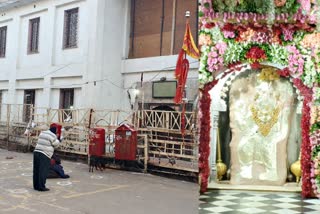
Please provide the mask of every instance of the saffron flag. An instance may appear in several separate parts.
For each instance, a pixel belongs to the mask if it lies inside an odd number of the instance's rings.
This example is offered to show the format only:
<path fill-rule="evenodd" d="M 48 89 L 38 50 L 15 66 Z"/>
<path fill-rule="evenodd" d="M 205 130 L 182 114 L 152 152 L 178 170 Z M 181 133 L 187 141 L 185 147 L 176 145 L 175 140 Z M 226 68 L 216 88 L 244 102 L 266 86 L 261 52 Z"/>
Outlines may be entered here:
<path fill-rule="evenodd" d="M 182 102 L 181 125 L 181 132 L 183 137 L 184 137 L 185 131 L 185 120 L 186 122 L 185 113 L 185 104 L 182 99 L 183 99 L 187 77 L 189 69 L 189 62 L 187 58 L 186 59 L 186 55 L 188 55 L 193 58 L 198 59 L 199 59 L 199 51 L 197 47 L 194 42 L 191 32 L 189 23 L 189 19 L 187 19 L 186 25 L 186 29 L 184 37 L 183 44 L 182 48 L 179 53 L 177 63 L 176 65 L 175 76 L 177 80 L 178 84 L 177 83 L 176 94 L 174 100 L 175 104 L 181 104 Z"/>
<path fill-rule="evenodd" d="M 199 59 L 200 56 L 199 51 L 197 47 L 194 42 L 190 28 L 189 22 L 187 19 L 185 35 L 184 36 L 184 40 L 182 48 L 186 53 L 186 54 L 195 59 Z"/>
<path fill-rule="evenodd" d="M 197 47 L 194 42 L 191 32 L 188 18 L 186 24 L 186 29 L 184 37 L 183 44 L 182 48 L 179 53 L 177 62 L 176 66 L 175 75 L 176 78 L 178 83 L 177 85 L 176 94 L 174 100 L 175 103 L 178 104 L 182 103 L 183 94 L 186 83 L 188 73 L 189 69 L 189 62 L 186 58 L 186 54 L 193 58 L 198 59 L 200 57 L 198 48 Z"/>

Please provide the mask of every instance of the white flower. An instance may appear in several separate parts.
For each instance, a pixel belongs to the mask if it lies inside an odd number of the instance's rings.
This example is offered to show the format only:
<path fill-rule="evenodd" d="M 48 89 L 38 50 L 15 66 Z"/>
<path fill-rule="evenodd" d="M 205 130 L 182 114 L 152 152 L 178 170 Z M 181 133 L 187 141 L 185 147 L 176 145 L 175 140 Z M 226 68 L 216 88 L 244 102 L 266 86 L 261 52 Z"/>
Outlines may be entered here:
<path fill-rule="evenodd" d="M 227 97 L 226 93 L 222 92 L 221 92 L 220 96 L 222 97 L 220 98 L 226 98 Z"/>
<path fill-rule="evenodd" d="M 216 27 L 209 29 L 208 28 L 208 32 L 211 34 L 211 38 L 212 38 L 214 43 L 216 43 L 220 41 L 223 41 L 223 37 L 219 27 L 217 25 Z"/>
<path fill-rule="evenodd" d="M 206 64 L 204 62 L 200 61 L 199 66 L 199 71 L 206 71 Z"/>
<path fill-rule="evenodd" d="M 315 94 L 314 92 L 315 99 L 320 99 L 320 88 L 315 88 Z"/>
<path fill-rule="evenodd" d="M 231 85 L 231 81 L 229 79 L 227 82 L 226 80 L 226 85 L 230 86 Z"/>
<path fill-rule="evenodd" d="M 227 88 L 226 86 L 222 88 L 223 93 L 224 92 L 227 92 L 228 90 L 228 86 Z"/>
<path fill-rule="evenodd" d="M 288 65 L 288 52 L 287 48 L 284 47 L 276 44 L 274 44 L 270 46 L 270 54 L 274 63 L 281 65 L 285 65 L 284 66 Z"/>
<path fill-rule="evenodd" d="M 202 73 L 198 73 L 200 74 L 198 76 L 199 80 L 203 80 L 205 77 L 206 76 Z"/>
<path fill-rule="evenodd" d="M 243 45 L 236 43 L 232 42 L 228 42 L 228 47 L 225 53 L 224 58 L 225 63 L 228 64 L 239 61 L 241 57 L 241 53 L 243 49 Z"/>
<path fill-rule="evenodd" d="M 214 78 L 213 78 L 212 74 L 210 77 L 209 75 L 208 82 L 212 82 Z"/>
<path fill-rule="evenodd" d="M 203 53 L 206 52 L 207 47 L 208 46 L 204 45 L 200 47 L 202 48 L 199 50 Z"/>
<path fill-rule="evenodd" d="M 313 61 L 312 60 L 310 56 L 305 56 L 306 60 L 305 59 L 304 70 L 305 75 L 303 81 L 305 85 L 311 88 L 316 81 L 317 81 L 316 79 L 317 71 L 315 70 L 315 66 Z"/>

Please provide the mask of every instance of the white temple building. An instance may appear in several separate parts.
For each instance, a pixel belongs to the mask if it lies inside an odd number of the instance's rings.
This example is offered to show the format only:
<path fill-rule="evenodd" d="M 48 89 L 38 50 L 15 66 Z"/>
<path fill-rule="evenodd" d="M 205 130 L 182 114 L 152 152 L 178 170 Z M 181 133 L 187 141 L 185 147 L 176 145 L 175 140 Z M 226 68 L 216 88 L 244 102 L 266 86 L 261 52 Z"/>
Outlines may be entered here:
<path fill-rule="evenodd" d="M 2 104 L 32 104 L 39 107 L 68 109 L 74 108 L 119 109 L 139 108 L 138 101 L 150 109 L 165 104 L 171 108 L 175 108 L 172 97 L 156 97 L 152 95 L 152 82 L 175 81 L 174 72 L 178 51 L 181 48 L 185 22 L 184 11 L 191 10 L 192 17 L 191 21 L 195 38 L 197 23 L 197 2 L 176 0 L 170 5 L 162 5 L 161 1 L 153 2 L 143 1 L 138 2 L 126 0 L 11 0 L 0 2 L 0 100 Z M 197 97 L 197 88 L 198 76 L 197 72 L 198 62 L 190 59 L 191 67 L 187 84 L 187 97 L 189 101 L 189 109 L 192 108 L 193 102 Z"/>

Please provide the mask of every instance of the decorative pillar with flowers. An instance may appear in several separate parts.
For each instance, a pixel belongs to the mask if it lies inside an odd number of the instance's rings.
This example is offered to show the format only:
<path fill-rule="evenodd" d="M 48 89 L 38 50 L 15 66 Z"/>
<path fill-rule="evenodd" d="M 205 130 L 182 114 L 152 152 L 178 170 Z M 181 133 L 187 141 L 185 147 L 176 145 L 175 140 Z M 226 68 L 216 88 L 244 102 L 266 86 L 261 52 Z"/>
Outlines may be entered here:
<path fill-rule="evenodd" d="M 211 100 L 209 92 L 224 76 L 232 72 L 239 71 L 247 65 L 254 69 L 259 67 L 263 64 L 271 63 L 280 67 L 277 71 L 280 76 L 291 79 L 293 84 L 299 91 L 303 99 L 303 104 L 301 124 L 301 141 L 302 193 L 302 197 L 309 197 L 316 196 L 320 198 L 320 101 L 320 35 L 317 31 L 320 27 L 320 1 L 304 0 L 225 0 L 202 0 L 199 10 L 199 19 L 200 25 L 199 44 L 201 52 L 199 75 L 199 79 L 201 87 L 200 113 L 201 117 L 200 128 L 200 155 L 199 162 L 201 181 L 201 192 L 206 191 L 210 169 L 209 159 L 210 149 L 210 104 Z"/>

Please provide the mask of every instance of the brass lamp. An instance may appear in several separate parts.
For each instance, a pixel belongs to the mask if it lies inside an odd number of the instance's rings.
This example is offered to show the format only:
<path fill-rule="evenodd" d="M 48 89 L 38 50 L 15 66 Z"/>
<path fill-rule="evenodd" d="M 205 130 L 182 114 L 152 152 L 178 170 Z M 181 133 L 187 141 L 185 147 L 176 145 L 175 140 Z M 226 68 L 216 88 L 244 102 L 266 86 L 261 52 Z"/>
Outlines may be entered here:
<path fill-rule="evenodd" d="M 221 159 L 221 147 L 220 143 L 219 128 L 217 128 L 217 155 L 218 157 L 216 166 L 217 168 L 217 176 L 218 180 L 221 180 L 223 176 L 223 174 L 224 176 L 227 170 L 227 168 L 226 164 L 223 163 Z"/>
<path fill-rule="evenodd" d="M 301 169 L 301 165 L 300 161 L 301 157 L 301 153 L 300 151 L 299 158 L 296 162 L 295 161 L 292 165 L 291 163 L 290 169 L 292 173 L 296 176 L 296 182 L 299 183 L 301 176 L 302 172 Z"/>

